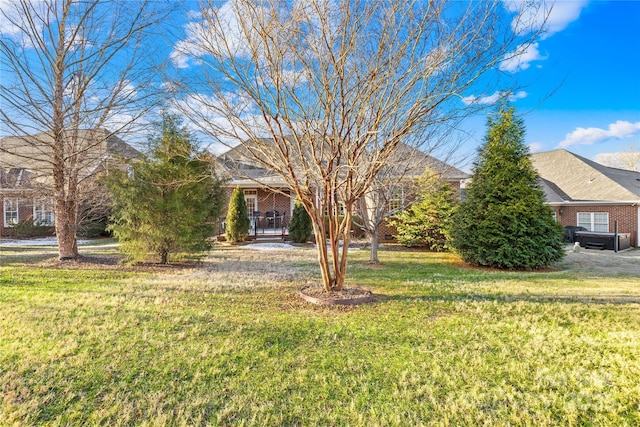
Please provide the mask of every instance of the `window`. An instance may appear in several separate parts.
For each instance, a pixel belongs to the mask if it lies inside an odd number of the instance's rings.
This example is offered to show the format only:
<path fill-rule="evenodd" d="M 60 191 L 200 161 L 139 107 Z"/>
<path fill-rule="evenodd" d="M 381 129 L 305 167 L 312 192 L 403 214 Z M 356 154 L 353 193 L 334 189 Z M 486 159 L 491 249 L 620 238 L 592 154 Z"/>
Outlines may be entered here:
<path fill-rule="evenodd" d="M 53 203 L 52 199 L 48 198 L 43 198 L 39 199 L 34 199 L 33 213 L 34 223 L 35 225 L 48 226 L 52 226 L 54 223 L 54 218 Z"/>
<path fill-rule="evenodd" d="M 337 202 L 334 206 L 334 213 L 335 211 L 338 216 L 344 216 L 346 209 L 346 205 L 342 202 Z M 327 206 L 324 213 L 326 217 L 328 214 L 328 206 Z"/>
<path fill-rule="evenodd" d="M 577 225 L 580 226 L 585 227 L 587 230 L 597 232 L 609 232 L 609 214 L 600 212 L 578 212 Z"/>
<path fill-rule="evenodd" d="M 18 211 L 18 199 L 4 199 L 4 226 L 7 227 L 15 226 L 19 222 Z"/>
<path fill-rule="evenodd" d="M 403 187 L 394 191 L 391 196 L 389 200 L 389 211 L 392 215 L 398 213 L 402 212 L 404 209 L 404 192 Z"/>

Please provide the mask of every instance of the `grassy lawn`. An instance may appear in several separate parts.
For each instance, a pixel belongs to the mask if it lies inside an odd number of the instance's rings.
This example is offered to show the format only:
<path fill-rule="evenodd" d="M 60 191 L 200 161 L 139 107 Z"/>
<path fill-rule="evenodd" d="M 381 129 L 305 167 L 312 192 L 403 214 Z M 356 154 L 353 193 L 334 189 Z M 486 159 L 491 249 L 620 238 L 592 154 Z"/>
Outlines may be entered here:
<path fill-rule="evenodd" d="M 640 426 L 640 258 L 628 258 L 625 262 L 639 269 L 597 269 L 597 262 L 570 257 L 549 271 L 512 273 L 466 268 L 453 255 L 403 251 L 381 251 L 382 267 L 368 266 L 366 251 L 352 251 L 349 283 L 367 286 L 379 295 L 375 303 L 351 308 L 313 306 L 296 297 L 297 288 L 319 280 L 313 249 L 259 251 L 243 248 L 217 247 L 205 261 L 191 268 L 149 268 L 142 270 L 102 264 L 53 268 L 42 248 L 0 248 L 0 425 L 351 425 L 355 426 L 476 425 L 561 425 Z M 112 244 L 81 248 L 82 253 L 105 257 L 116 251 Z"/>

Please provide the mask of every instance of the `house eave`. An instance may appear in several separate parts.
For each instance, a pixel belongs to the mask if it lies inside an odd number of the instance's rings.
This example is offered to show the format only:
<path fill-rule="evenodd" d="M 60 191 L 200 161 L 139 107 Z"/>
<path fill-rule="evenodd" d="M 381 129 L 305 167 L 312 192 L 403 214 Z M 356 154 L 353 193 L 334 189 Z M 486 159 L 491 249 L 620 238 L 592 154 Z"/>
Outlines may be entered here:
<path fill-rule="evenodd" d="M 226 185 L 228 187 L 253 188 L 266 186 L 271 187 L 285 187 L 288 185 L 286 183 L 280 180 L 274 179 L 255 179 L 257 180 L 249 179 L 233 179 L 228 181 Z"/>
<path fill-rule="evenodd" d="M 593 201 L 587 200 L 578 200 L 568 201 L 567 200 L 560 202 L 547 202 L 546 204 L 550 206 L 578 206 L 601 205 L 607 205 L 630 206 L 636 206 L 640 205 L 640 200 L 620 201 L 609 201 L 597 200 Z"/>

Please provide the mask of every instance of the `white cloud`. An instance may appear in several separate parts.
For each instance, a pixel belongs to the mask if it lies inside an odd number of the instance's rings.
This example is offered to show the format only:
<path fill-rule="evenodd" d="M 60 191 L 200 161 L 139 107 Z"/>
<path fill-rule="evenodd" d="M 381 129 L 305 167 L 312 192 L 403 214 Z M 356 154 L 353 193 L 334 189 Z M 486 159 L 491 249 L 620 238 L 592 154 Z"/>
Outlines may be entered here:
<path fill-rule="evenodd" d="M 633 123 L 626 121 L 617 121 L 614 123 L 609 125 L 608 129 L 594 128 L 596 127 L 586 128 L 578 127 L 572 132 L 566 135 L 564 140 L 560 142 L 559 147 L 563 148 L 574 145 L 589 145 L 610 139 L 620 139 L 628 137 L 640 132 L 640 122 Z"/>
<path fill-rule="evenodd" d="M 473 104 L 486 105 L 492 105 L 498 102 L 499 100 L 504 98 L 507 93 L 499 91 L 491 95 L 482 96 L 478 96 L 472 95 L 462 98 L 462 101 L 467 105 Z M 514 94 L 510 94 L 506 97 L 511 102 L 525 98 L 528 94 L 524 91 L 519 91 Z"/>
<path fill-rule="evenodd" d="M 582 9 L 588 4 L 588 0 L 567 0 L 551 2 L 547 1 L 538 1 L 533 3 L 527 0 L 503 0 L 505 8 L 516 15 L 513 19 L 511 24 L 513 31 L 523 35 L 532 31 L 542 30 L 541 39 L 547 38 L 554 34 L 563 30 L 572 22 L 576 21 L 580 16 Z"/>
<path fill-rule="evenodd" d="M 543 144 L 538 142 L 534 142 L 534 143 L 529 144 L 529 149 L 531 153 L 533 153 L 541 151 L 543 148 Z"/>
<path fill-rule="evenodd" d="M 588 1 L 582 0 L 574 0 L 570 1 L 558 1 L 553 4 L 550 14 L 545 25 L 543 39 L 563 30 L 572 22 L 576 21 L 580 16 L 582 10 L 588 3 Z"/>
<path fill-rule="evenodd" d="M 268 136 L 263 116 L 256 111 L 253 101 L 241 95 L 229 92 L 217 96 L 202 94 L 193 94 L 182 100 L 175 101 L 173 111 L 182 114 L 189 112 L 185 117 L 191 116 L 197 120 L 189 120 L 185 123 L 192 132 L 203 132 L 214 137 L 221 143 L 227 147 L 237 145 L 237 143 L 252 136 L 264 137 Z M 226 116 L 223 111 L 234 110 L 234 115 Z"/>
<path fill-rule="evenodd" d="M 19 16 L 18 12 L 15 7 L 15 0 L 0 0 L 0 34 L 7 36 L 12 36 L 14 37 L 21 33 L 19 26 L 14 25 L 12 21 L 16 20 Z"/>
<path fill-rule="evenodd" d="M 505 71 L 513 73 L 528 69 L 532 62 L 546 60 L 548 56 L 542 56 L 539 51 L 539 43 L 531 43 L 533 44 L 522 45 L 518 46 L 515 51 L 508 54 L 504 57 L 500 64 L 499 69 Z"/>
<path fill-rule="evenodd" d="M 131 114 L 123 112 L 114 112 L 107 117 L 107 118 L 101 126 L 112 132 L 119 132 L 132 126 L 136 118 Z"/>
<path fill-rule="evenodd" d="M 22 47 L 29 48 L 33 47 L 33 43 L 25 33 L 21 27 L 28 27 L 32 24 L 39 33 L 42 29 L 44 24 L 41 20 L 35 19 L 29 25 L 25 21 L 26 19 L 22 10 L 23 6 L 28 9 L 32 15 L 43 16 L 47 16 L 46 5 L 42 2 L 27 2 L 23 5 L 15 0 L 0 0 L 0 35 L 19 43 Z"/>
<path fill-rule="evenodd" d="M 201 13 L 190 11 L 188 17 L 194 20 L 185 25 L 186 38 L 177 42 L 170 54 L 171 61 L 179 68 L 188 68 L 190 59 L 196 59 L 210 53 L 214 53 L 218 56 L 225 57 L 231 56 L 244 57 L 251 55 L 251 50 L 256 48 L 250 46 L 249 40 L 260 40 L 258 36 L 246 35 L 254 30 L 247 24 L 249 19 L 269 16 L 269 14 L 240 9 L 240 5 L 233 0 L 228 0 L 218 8 L 208 12 L 212 16 L 209 20 L 204 19 Z M 247 15 L 246 19 L 242 18 Z"/>

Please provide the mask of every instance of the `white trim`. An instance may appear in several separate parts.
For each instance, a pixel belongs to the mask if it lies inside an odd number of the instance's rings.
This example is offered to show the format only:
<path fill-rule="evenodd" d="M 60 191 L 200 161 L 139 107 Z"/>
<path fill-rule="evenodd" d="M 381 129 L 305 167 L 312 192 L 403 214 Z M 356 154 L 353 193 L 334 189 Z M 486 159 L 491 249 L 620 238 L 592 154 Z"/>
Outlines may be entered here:
<path fill-rule="evenodd" d="M 3 200 L 3 224 L 5 228 L 13 227 L 18 224 L 20 220 L 19 215 L 19 199 L 17 198 L 10 198 L 4 197 Z M 8 224 L 7 221 L 7 200 L 11 200 L 15 202 L 16 222 L 17 223 Z"/>
<path fill-rule="evenodd" d="M 290 211 L 289 220 L 290 220 L 293 213 L 296 197 L 295 193 L 291 192 L 290 195 Z"/>
<path fill-rule="evenodd" d="M 250 218 L 253 218 L 254 212 L 259 212 L 259 205 L 258 207 L 259 199 L 257 193 L 257 189 L 255 194 L 243 194 L 245 199 L 245 202 L 247 203 L 249 199 L 255 200 L 254 201 L 254 208 L 255 209 L 251 210 L 248 209 L 248 214 Z"/>
<path fill-rule="evenodd" d="M 611 219 L 609 212 L 590 212 L 576 212 L 576 226 L 585 226 L 589 231 L 602 232 L 609 232 L 610 228 L 609 223 Z M 598 214 L 602 215 L 606 215 L 606 230 L 595 230 L 596 223 L 595 218 Z M 580 223 L 580 216 L 581 214 L 585 215 L 589 215 L 590 218 L 589 222 L 589 226 L 587 227 L 585 222 Z M 598 223 L 601 225 L 604 223 Z"/>
<path fill-rule="evenodd" d="M 636 224 L 637 229 L 636 246 L 636 247 L 640 247 L 640 206 L 636 209 L 638 209 L 638 216 Z"/>
<path fill-rule="evenodd" d="M 54 204 L 53 198 L 47 197 L 34 197 L 33 200 L 32 212 L 32 216 L 34 224 L 38 221 L 38 215 L 37 208 L 42 208 L 40 214 L 45 216 L 45 218 L 50 217 L 51 221 L 42 223 L 37 225 L 52 226 L 55 224 L 55 215 L 53 206 Z"/>

